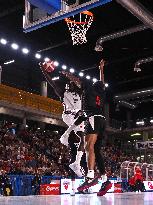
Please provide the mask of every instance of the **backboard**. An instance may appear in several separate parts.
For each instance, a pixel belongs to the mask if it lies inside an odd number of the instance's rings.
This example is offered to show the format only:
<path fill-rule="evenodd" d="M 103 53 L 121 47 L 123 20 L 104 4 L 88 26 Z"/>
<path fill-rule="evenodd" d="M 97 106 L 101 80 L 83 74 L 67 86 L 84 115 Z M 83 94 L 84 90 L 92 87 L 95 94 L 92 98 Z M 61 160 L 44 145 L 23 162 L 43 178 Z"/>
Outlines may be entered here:
<path fill-rule="evenodd" d="M 25 0 L 25 14 L 23 17 L 23 29 L 25 33 L 30 32 L 46 26 L 52 24 L 61 20 L 77 14 L 83 11 L 92 9 L 92 8 L 104 5 L 105 4 L 112 1 L 113 0 Z"/>

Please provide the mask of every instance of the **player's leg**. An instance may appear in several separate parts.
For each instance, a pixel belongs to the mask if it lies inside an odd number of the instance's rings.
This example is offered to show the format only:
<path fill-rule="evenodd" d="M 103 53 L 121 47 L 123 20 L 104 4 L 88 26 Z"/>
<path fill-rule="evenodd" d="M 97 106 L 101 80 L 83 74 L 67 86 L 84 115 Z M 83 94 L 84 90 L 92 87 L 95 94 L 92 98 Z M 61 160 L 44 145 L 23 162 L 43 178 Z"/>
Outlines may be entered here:
<path fill-rule="evenodd" d="M 78 136 L 79 140 L 79 144 L 76 158 L 76 163 L 80 164 L 81 159 L 83 154 L 85 150 L 85 137 L 84 133 L 85 129 L 85 122 L 81 122 L 83 121 L 79 119 L 81 118 L 77 119 L 77 121 L 75 122 L 77 125 L 74 130 L 75 134 Z"/>
<path fill-rule="evenodd" d="M 78 186 L 78 191 L 81 192 L 91 187 L 92 186 L 96 185 L 98 183 L 98 179 L 96 176 L 96 179 L 94 174 L 95 162 L 95 157 L 94 146 L 96 142 L 97 138 L 97 135 L 95 134 L 90 134 L 86 136 L 86 153 L 87 159 L 88 171 L 87 173 L 85 182 L 79 187 Z"/>
<path fill-rule="evenodd" d="M 95 151 L 95 158 L 96 164 L 100 174 L 100 176 L 102 176 L 106 174 L 104 162 L 104 159 L 103 159 L 101 151 L 102 143 L 101 139 L 98 139 L 100 138 L 98 135 L 98 138 L 96 142 L 95 145 L 94 149 Z"/>
<path fill-rule="evenodd" d="M 74 162 L 68 166 L 78 175 L 76 176 L 82 177 L 84 174 L 84 167 L 81 166 L 81 160 L 85 150 L 84 149 L 84 139 L 85 137 L 83 132 L 79 131 L 78 133 L 77 131 L 77 135 L 80 141 L 77 151 L 75 162 Z"/>
<path fill-rule="evenodd" d="M 76 190 L 75 181 L 76 175 L 80 177 L 82 176 L 82 174 L 81 167 L 85 170 L 85 172 L 87 171 L 87 167 L 86 160 L 85 152 L 84 151 L 83 155 L 80 160 L 82 161 L 80 162 L 79 163 L 75 168 L 76 169 L 71 169 L 70 168 L 69 173 L 71 177 L 72 185 L 71 195 L 75 195 Z M 76 145 L 74 144 L 78 142 L 78 141 L 77 137 L 73 131 L 70 134 L 69 141 L 70 153 L 71 159 L 70 163 L 71 163 L 70 165 L 74 163 L 75 163 L 77 156 L 76 158 L 78 151 Z M 83 145 L 82 148 L 81 147 L 80 145 L 78 149 L 81 149 L 82 150 L 84 147 Z M 82 139 L 84 142 L 84 137 Z M 81 166 L 80 168 L 80 163 L 81 165 Z"/>
<path fill-rule="evenodd" d="M 106 194 L 107 192 L 112 186 L 111 182 L 108 180 L 105 169 L 104 160 L 102 156 L 101 149 L 101 138 L 99 141 L 98 139 L 95 145 L 95 152 L 96 164 L 100 174 L 101 180 L 102 178 L 103 183 L 98 193 L 97 194 L 98 196 L 102 196 Z"/>
<path fill-rule="evenodd" d="M 80 137 L 79 139 L 78 134 L 77 136 L 73 130 L 70 134 L 70 137 L 68 139 L 69 143 L 69 147 L 72 149 L 74 146 L 75 148 L 75 156 L 73 158 L 73 162 L 71 159 L 71 162 L 69 166 L 74 173 L 75 171 L 75 173 L 78 177 L 82 177 L 83 176 L 82 169 L 80 165 L 81 160 L 83 153 L 83 151 L 78 151 L 78 149 L 76 145 L 74 145 L 80 143 Z"/>
<path fill-rule="evenodd" d="M 100 176 L 103 181 L 103 183 L 98 193 L 97 194 L 98 196 L 102 196 L 106 194 L 107 192 L 112 186 L 111 182 L 107 179 L 107 177 L 105 167 L 104 160 L 102 154 L 102 149 L 101 151 L 102 145 L 102 141 L 104 137 L 105 130 L 106 124 L 105 119 L 101 117 L 97 117 L 95 120 L 95 123 L 99 123 L 96 125 L 98 125 L 97 130 L 99 130 L 99 135 L 95 144 L 95 152 L 96 164 L 100 174 Z"/>
<path fill-rule="evenodd" d="M 74 130 L 79 130 L 78 127 L 78 125 L 79 127 L 81 123 L 87 119 L 84 115 L 78 116 L 76 120 L 75 117 L 75 115 L 69 115 L 70 118 L 68 123 L 70 123 L 70 119 L 72 123 L 70 125 L 63 135 L 62 135 L 60 139 L 61 143 L 67 146 L 68 146 L 68 140 L 70 132 Z"/>
<path fill-rule="evenodd" d="M 88 168 L 87 179 L 78 189 L 79 191 L 83 191 L 83 190 L 88 188 L 98 183 L 98 177 L 94 177 L 95 160 L 100 173 L 100 178 L 101 176 L 104 182 L 99 192 L 98 191 L 98 196 L 102 196 L 103 195 L 110 189 L 112 185 L 111 184 L 107 179 L 107 177 L 105 173 L 105 168 L 104 163 L 101 152 L 102 140 L 102 139 L 98 137 L 98 135 L 102 130 L 102 134 L 104 133 L 105 129 L 105 122 L 104 118 L 97 116 L 95 116 L 94 119 L 94 124 L 91 121 L 87 131 L 90 133 L 97 133 L 95 134 L 90 134 L 86 136 L 87 145 L 86 148 L 88 159 Z M 91 125 L 95 125 L 93 127 Z M 91 126 L 92 128 L 91 130 Z"/>
<path fill-rule="evenodd" d="M 75 159 L 69 166 L 76 174 L 77 176 L 82 177 L 82 173 L 80 163 L 82 156 L 84 152 L 84 123 L 82 123 L 83 119 L 79 117 L 75 120 L 75 116 L 71 114 L 66 114 L 64 113 L 62 117 L 63 117 L 63 121 L 68 125 L 69 125 L 69 127 L 66 131 L 61 137 L 60 139 L 61 143 L 67 146 L 68 146 L 69 143 L 71 143 L 71 148 L 73 144 L 75 147 L 74 142 L 75 144 L 78 138 L 79 141 L 77 142 L 80 142 L 78 150 L 76 154 L 75 155 L 76 158 Z M 73 132 L 73 139 L 72 136 L 70 140 L 69 141 L 69 136 L 71 133 L 71 137 Z"/>
<path fill-rule="evenodd" d="M 76 140 L 75 135 L 75 134 L 76 133 L 72 132 L 70 134 L 69 140 L 70 154 L 70 163 L 73 163 L 75 160 L 77 152 L 77 147 L 75 145 Z M 75 195 L 76 190 L 75 185 L 75 176 L 76 178 L 75 172 L 71 169 L 69 169 L 69 174 L 71 178 L 72 185 L 72 189 L 70 194 L 73 195 Z"/>
<path fill-rule="evenodd" d="M 78 186 L 78 191 L 80 191 L 80 192 L 86 189 L 87 189 L 92 186 L 96 185 L 98 182 L 98 180 L 97 176 L 96 179 L 94 175 L 95 161 L 95 154 L 94 147 L 97 140 L 97 136 L 96 129 L 95 131 L 93 126 L 92 128 L 92 124 L 95 124 L 93 123 L 88 121 L 87 128 L 86 132 L 88 133 L 85 138 L 86 144 L 86 154 L 87 158 L 88 170 L 86 177 L 86 181 L 79 187 Z M 94 121 L 94 118 L 93 119 Z"/>
<path fill-rule="evenodd" d="M 73 126 L 74 120 L 74 115 L 70 114 L 67 114 L 63 113 L 62 118 L 64 122 L 68 125 L 68 128 L 61 137 L 60 140 L 60 142 L 66 146 L 68 146 L 69 142 L 68 144 L 68 139 L 70 134 L 73 129 L 71 129 L 71 132 L 69 128 L 71 127 L 72 124 Z M 67 131 L 68 130 L 70 131 Z"/>
<path fill-rule="evenodd" d="M 86 136 L 86 152 L 87 156 L 88 170 L 87 177 L 90 178 L 94 178 L 94 174 L 95 162 L 95 152 L 94 147 L 97 140 L 97 134 L 90 134 Z"/>

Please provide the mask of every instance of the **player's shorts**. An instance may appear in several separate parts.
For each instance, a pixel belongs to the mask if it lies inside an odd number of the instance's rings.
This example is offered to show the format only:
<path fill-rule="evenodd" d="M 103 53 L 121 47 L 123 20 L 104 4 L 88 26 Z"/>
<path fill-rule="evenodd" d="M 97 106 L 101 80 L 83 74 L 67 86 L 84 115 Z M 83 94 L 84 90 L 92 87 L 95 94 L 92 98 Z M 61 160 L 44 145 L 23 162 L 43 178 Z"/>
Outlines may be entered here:
<path fill-rule="evenodd" d="M 89 117 L 87 121 L 86 122 L 85 133 L 86 135 L 90 134 L 94 134 L 103 135 L 105 131 L 106 124 L 106 120 L 104 116 L 100 115 L 96 115 Z"/>
<path fill-rule="evenodd" d="M 63 121 L 68 125 L 68 127 L 72 125 L 72 123 L 73 125 L 76 120 L 75 116 L 76 114 L 77 113 L 67 114 L 63 113 L 62 116 Z M 85 123 L 83 122 L 75 128 L 74 131 L 76 133 L 79 131 L 84 132 L 85 130 Z"/>

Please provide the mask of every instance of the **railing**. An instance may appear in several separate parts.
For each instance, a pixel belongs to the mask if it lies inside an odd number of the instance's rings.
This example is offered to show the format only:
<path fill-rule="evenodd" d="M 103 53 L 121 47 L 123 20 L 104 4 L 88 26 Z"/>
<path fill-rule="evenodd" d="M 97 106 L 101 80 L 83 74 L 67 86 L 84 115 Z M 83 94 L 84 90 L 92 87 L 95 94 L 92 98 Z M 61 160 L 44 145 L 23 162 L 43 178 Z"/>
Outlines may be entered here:
<path fill-rule="evenodd" d="M 12 195 L 17 196 L 23 196 L 30 195 L 34 194 L 32 188 L 32 181 L 34 177 L 33 175 L 8 175 L 9 179 L 9 183 L 10 183 L 13 190 L 13 191 Z M 51 182 L 51 180 L 59 180 L 62 178 L 58 176 L 57 177 L 55 176 L 42 176 L 41 179 L 41 184 L 50 184 Z"/>
<path fill-rule="evenodd" d="M 58 101 L 45 97 L 31 93 L 26 92 L 15 88 L 0 84 L 0 100 L 3 100 L 13 104 L 21 105 L 22 106 L 43 111 L 53 114 L 57 115 L 61 115 L 63 110 L 62 104 Z"/>

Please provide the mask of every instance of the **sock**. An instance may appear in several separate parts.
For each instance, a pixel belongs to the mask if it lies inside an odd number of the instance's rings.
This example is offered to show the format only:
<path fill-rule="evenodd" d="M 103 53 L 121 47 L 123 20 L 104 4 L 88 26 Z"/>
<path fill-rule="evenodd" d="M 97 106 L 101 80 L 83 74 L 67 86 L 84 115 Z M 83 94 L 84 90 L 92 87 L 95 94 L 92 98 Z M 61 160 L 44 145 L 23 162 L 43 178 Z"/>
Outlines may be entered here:
<path fill-rule="evenodd" d="M 105 174 L 103 175 L 101 175 L 101 176 L 103 183 L 107 181 L 107 175 Z"/>
<path fill-rule="evenodd" d="M 77 151 L 76 159 L 74 163 L 76 163 L 80 165 L 81 160 L 83 153 L 82 151 Z"/>
<path fill-rule="evenodd" d="M 94 170 L 88 170 L 87 177 L 88 178 L 94 178 Z"/>

